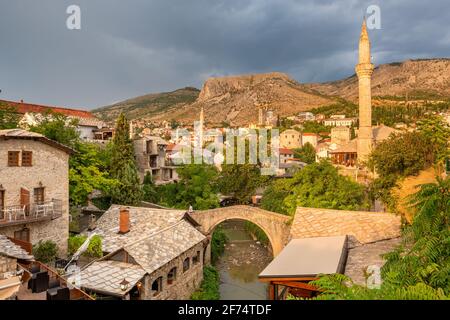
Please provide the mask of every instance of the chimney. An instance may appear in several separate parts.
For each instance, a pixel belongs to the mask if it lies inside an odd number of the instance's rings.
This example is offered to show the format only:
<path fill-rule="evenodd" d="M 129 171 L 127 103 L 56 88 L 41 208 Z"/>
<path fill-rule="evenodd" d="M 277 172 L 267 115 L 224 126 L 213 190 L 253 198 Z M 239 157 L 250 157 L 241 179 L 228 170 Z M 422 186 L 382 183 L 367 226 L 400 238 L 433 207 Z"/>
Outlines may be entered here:
<path fill-rule="evenodd" d="M 119 234 L 125 234 L 129 232 L 130 230 L 130 216 L 129 209 L 127 208 L 120 208 L 119 221 Z"/>

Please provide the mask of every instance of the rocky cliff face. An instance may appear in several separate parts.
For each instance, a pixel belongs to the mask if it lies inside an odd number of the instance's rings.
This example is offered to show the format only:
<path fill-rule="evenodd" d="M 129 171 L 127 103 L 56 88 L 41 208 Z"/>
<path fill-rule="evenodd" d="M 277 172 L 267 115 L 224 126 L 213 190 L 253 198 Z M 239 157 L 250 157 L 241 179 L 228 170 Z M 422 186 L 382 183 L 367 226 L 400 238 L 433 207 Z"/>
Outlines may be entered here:
<path fill-rule="evenodd" d="M 404 62 L 387 64 L 381 65 L 376 68 L 372 77 L 372 96 L 376 98 L 381 97 L 403 96 L 404 98 L 408 93 L 408 98 L 424 98 L 436 96 L 450 96 L 450 59 L 429 59 L 425 60 L 408 60 Z M 358 80 L 355 74 L 347 79 L 331 82 L 307 85 L 307 87 L 316 90 L 325 95 L 338 96 L 354 101 L 358 99 Z"/>
<path fill-rule="evenodd" d="M 273 110 L 275 115 L 287 116 L 317 107 L 334 103 L 338 97 L 357 102 L 358 98 L 358 80 L 356 75 L 338 81 L 323 83 L 300 84 L 286 74 L 274 72 L 274 73 L 243 75 L 208 79 L 200 92 L 194 88 L 187 88 L 168 93 L 153 94 L 128 100 L 108 107 L 98 109 L 95 113 L 111 119 L 123 110 L 130 119 L 148 119 L 153 121 L 176 120 L 189 124 L 198 119 L 201 107 L 205 110 L 205 121 L 210 124 L 219 124 L 226 122 L 231 125 L 240 126 L 258 122 L 258 108 L 262 106 Z M 400 100 L 405 100 L 407 94 L 410 101 L 415 101 L 447 99 L 450 97 L 450 59 L 429 59 L 427 60 L 410 60 L 399 63 L 392 63 L 378 66 L 375 70 L 372 79 L 372 93 L 374 105 L 401 104 Z"/>
<path fill-rule="evenodd" d="M 285 116 L 316 107 L 332 103 L 332 99 L 321 95 L 291 79 L 286 73 L 268 73 L 266 74 L 259 74 L 217 78 L 210 78 L 205 83 L 196 102 L 171 114 L 173 118 L 189 122 L 197 119 L 201 108 L 204 108 L 206 123 L 217 124 L 224 122 L 238 126 L 258 122 L 258 108 L 262 106 L 273 110 L 275 115 Z"/>

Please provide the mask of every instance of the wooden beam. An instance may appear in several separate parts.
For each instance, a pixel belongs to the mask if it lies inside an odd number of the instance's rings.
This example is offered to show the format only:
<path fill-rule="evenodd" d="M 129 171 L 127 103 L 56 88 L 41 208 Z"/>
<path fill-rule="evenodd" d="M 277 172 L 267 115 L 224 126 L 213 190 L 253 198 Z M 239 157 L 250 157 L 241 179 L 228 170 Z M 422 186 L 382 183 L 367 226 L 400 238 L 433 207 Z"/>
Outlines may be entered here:
<path fill-rule="evenodd" d="M 272 277 L 274 278 L 266 277 L 268 278 L 264 277 L 259 279 L 260 282 L 264 282 L 281 281 L 281 282 L 286 281 L 311 281 L 318 280 L 318 278 L 316 277 Z"/>
<path fill-rule="evenodd" d="M 273 282 L 274 285 L 280 285 L 294 288 L 298 288 L 307 290 L 312 291 L 322 291 L 316 287 L 306 283 L 299 282 L 295 282 L 289 281 L 291 282 Z"/>

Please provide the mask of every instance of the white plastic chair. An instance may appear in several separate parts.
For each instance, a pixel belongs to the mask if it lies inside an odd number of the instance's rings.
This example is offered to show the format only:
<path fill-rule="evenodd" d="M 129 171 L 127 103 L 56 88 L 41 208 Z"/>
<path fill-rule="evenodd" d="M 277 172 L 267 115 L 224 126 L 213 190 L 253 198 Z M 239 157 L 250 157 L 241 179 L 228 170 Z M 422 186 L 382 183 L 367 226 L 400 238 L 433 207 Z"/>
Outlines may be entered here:
<path fill-rule="evenodd" d="M 26 218 L 26 206 L 25 204 L 22 208 L 18 208 L 15 214 L 15 220 L 18 220 L 19 217 L 23 217 L 24 221 Z"/>

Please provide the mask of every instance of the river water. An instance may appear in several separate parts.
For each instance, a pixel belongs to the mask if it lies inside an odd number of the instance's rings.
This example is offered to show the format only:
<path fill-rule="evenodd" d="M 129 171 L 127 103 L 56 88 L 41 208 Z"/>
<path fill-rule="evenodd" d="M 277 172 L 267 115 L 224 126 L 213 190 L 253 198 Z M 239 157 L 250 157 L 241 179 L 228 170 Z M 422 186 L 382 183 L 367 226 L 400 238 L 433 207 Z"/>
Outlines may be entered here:
<path fill-rule="evenodd" d="M 267 284 L 258 281 L 258 274 L 269 264 L 272 259 L 272 255 L 265 246 L 252 239 L 251 235 L 244 230 L 244 221 L 228 221 L 221 224 L 229 239 L 223 254 L 218 260 L 216 264 L 220 274 L 220 290 L 221 300 L 229 300 L 233 299 L 242 300 L 263 300 L 267 299 Z"/>

